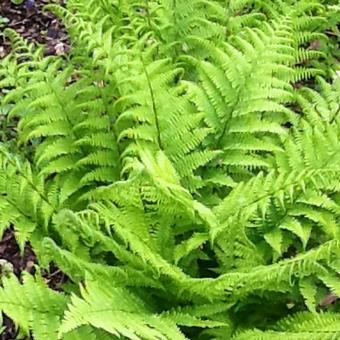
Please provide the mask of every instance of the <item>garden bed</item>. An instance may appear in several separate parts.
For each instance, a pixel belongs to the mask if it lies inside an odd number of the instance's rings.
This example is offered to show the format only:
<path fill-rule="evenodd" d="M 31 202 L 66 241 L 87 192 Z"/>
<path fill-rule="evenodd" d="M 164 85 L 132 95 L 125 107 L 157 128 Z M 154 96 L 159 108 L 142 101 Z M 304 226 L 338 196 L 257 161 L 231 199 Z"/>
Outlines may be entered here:
<path fill-rule="evenodd" d="M 60 21 L 52 14 L 44 11 L 43 7 L 47 4 L 52 2 L 49 0 L 26 0 L 20 5 L 16 5 L 10 0 L 2 0 L 0 6 L 0 22 L 2 31 L 6 28 L 11 28 L 13 29 L 29 41 L 45 45 L 45 55 L 50 55 L 62 53 L 67 49 L 68 44 L 68 40 L 66 32 Z M 7 55 L 10 50 L 10 44 L 1 34 L 0 39 L 0 57 Z"/>

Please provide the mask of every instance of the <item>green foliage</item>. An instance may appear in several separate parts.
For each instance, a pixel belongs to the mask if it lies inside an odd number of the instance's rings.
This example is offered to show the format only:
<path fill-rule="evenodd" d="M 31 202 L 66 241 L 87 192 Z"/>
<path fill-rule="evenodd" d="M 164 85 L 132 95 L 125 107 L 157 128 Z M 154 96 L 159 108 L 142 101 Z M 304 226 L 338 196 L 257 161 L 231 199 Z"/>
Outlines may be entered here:
<path fill-rule="evenodd" d="M 22 286 L 14 276 L 2 280 L 3 287 L 0 292 L 1 310 L 14 320 L 23 332 L 27 334 L 32 330 L 34 338 L 40 339 L 47 338 L 56 338 L 58 329 L 60 325 L 62 315 L 67 302 L 67 298 L 61 294 L 55 292 L 50 289 L 42 282 L 41 278 L 35 279 L 28 275 L 24 275 Z"/>
<path fill-rule="evenodd" d="M 23 3 L 25 1 L 23 0 L 11 0 L 12 3 L 16 5 L 19 5 Z"/>
<path fill-rule="evenodd" d="M 32 334 L 35 339 L 240 339 L 335 339 L 340 336 L 339 305 L 324 302 L 330 294 L 340 297 L 340 232 L 340 85 L 334 35 L 338 34 L 339 9 L 335 1 L 198 0 L 192 1 L 68 0 L 65 8 L 50 3 L 45 9 L 54 13 L 66 24 L 72 43 L 68 55 L 44 57 L 41 47 L 28 43 L 12 30 L 3 32 L 12 42 L 12 53 L 2 60 L 0 66 L 1 109 L 0 114 L 0 234 L 12 225 L 21 250 L 29 240 L 39 260 L 35 275 L 22 274 L 22 278 L 2 275 L 0 291 L 0 310 L 14 320 L 20 335 Z M 49 288 L 39 273 L 53 262 L 69 279 L 59 293 Z"/>

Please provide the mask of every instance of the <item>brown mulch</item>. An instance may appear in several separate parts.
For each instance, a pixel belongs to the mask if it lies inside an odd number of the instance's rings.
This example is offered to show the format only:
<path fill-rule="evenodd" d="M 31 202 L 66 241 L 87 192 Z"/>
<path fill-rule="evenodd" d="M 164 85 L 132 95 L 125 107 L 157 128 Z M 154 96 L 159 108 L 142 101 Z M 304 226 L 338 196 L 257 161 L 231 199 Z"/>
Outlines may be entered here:
<path fill-rule="evenodd" d="M 6 230 L 0 242 L 0 260 L 4 262 L 4 260 L 8 262 L 9 266 L 10 264 L 15 275 L 19 277 L 22 271 L 27 271 L 33 274 L 34 272 L 34 266 L 36 262 L 36 258 L 34 253 L 29 244 L 26 245 L 22 255 L 14 236 L 14 231 L 10 229 Z M 17 334 L 17 330 L 14 324 L 8 317 L 4 315 L 3 318 L 3 326 L 6 329 L 1 333 L 0 340 L 12 340 L 16 339 Z"/>
<path fill-rule="evenodd" d="M 47 4 L 54 3 L 64 4 L 64 0 L 26 0 L 20 5 L 15 5 L 9 0 L 0 0 L 0 18 L 5 18 L 0 25 L 0 32 L 1 32 L 6 28 L 12 28 L 28 41 L 45 45 L 45 55 L 63 54 L 67 50 L 69 45 L 67 33 L 62 23 L 53 14 L 43 11 L 43 7 Z M 8 54 L 10 50 L 10 42 L 0 33 L 0 58 Z"/>
<path fill-rule="evenodd" d="M 6 230 L 0 243 L 0 259 L 8 262 L 12 264 L 14 274 L 19 277 L 22 271 L 27 271 L 34 274 L 34 265 L 36 261 L 36 257 L 34 253 L 29 244 L 26 244 L 23 254 L 21 254 L 19 247 L 15 240 L 14 233 L 12 229 Z"/>
<path fill-rule="evenodd" d="M 35 266 L 37 263 L 36 257 L 29 243 L 26 244 L 22 254 L 15 239 L 15 237 L 13 229 L 9 229 L 4 232 L 2 239 L 0 242 L 0 260 L 2 265 L 5 263 L 10 266 L 14 274 L 20 277 L 22 272 L 26 271 L 32 274 L 35 274 Z M 57 267 L 51 264 L 49 270 L 43 270 L 42 274 L 50 288 L 59 291 L 63 289 L 61 287 L 68 279 L 65 274 L 60 271 Z M 5 329 L 0 336 L 0 340 L 16 340 L 17 330 L 12 321 L 5 315 L 3 317 L 3 326 Z"/>

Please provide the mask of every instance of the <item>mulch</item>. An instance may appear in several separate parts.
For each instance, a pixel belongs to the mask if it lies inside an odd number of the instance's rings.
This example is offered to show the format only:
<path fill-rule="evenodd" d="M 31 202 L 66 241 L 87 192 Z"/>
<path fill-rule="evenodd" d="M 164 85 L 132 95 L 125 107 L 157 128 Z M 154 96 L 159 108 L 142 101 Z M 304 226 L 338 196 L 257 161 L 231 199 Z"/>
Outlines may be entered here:
<path fill-rule="evenodd" d="M 34 266 L 36 262 L 36 257 L 34 253 L 29 244 L 26 245 L 23 253 L 21 253 L 18 245 L 15 239 L 13 229 L 9 229 L 5 231 L 5 232 L 0 243 L 0 257 L 2 265 L 2 272 L 4 269 L 4 265 L 9 266 L 13 271 L 19 278 L 22 271 L 27 271 L 33 274 L 34 272 Z M 1 335 L 1 340 L 9 340 L 16 339 L 17 334 L 17 330 L 14 324 L 8 317 L 4 315 L 3 320 L 3 325 L 5 328 L 4 332 Z"/>
<path fill-rule="evenodd" d="M 64 0 L 24 0 L 22 4 L 16 5 L 10 0 L 0 0 L 0 59 L 6 56 L 11 50 L 10 42 L 4 37 L 2 33 L 5 28 L 12 28 L 28 41 L 43 45 L 45 55 L 53 55 L 66 53 L 69 47 L 69 40 L 65 28 L 58 18 L 57 19 L 53 14 L 42 11 L 45 4 L 52 3 L 64 4 Z M 0 242 L 0 267 L 10 268 L 16 276 L 20 277 L 23 271 L 34 274 L 36 269 L 37 259 L 29 243 L 26 244 L 22 253 L 15 239 L 15 231 L 11 228 L 5 231 Z M 49 270 L 43 271 L 43 276 L 50 288 L 57 290 L 62 290 L 61 285 L 69 279 L 55 266 L 52 263 Z M 18 331 L 13 323 L 8 317 L 3 315 L 3 324 L 4 330 L 0 335 L 0 340 L 12 340 L 16 339 Z"/>
<path fill-rule="evenodd" d="M 22 253 L 15 239 L 14 229 L 10 228 L 5 231 L 0 242 L 0 267 L 3 272 L 5 267 L 9 268 L 19 279 L 23 271 L 29 272 L 34 275 L 35 271 L 35 266 L 37 263 L 37 258 L 29 243 L 26 244 Z M 58 291 L 62 291 L 62 285 L 68 280 L 67 276 L 58 269 L 55 265 L 51 264 L 49 270 L 43 270 L 42 274 L 46 282 L 50 288 Z M 0 340 L 12 340 L 16 339 L 17 333 L 18 331 L 12 321 L 5 315 L 3 317 L 3 327 L 5 327 L 4 331 L 0 336 Z M 26 338 L 27 340 L 33 338 Z"/>
<path fill-rule="evenodd" d="M 6 28 L 12 28 L 28 41 L 44 45 L 45 47 L 44 53 L 47 55 L 61 54 L 67 52 L 69 45 L 69 40 L 65 29 L 62 23 L 54 15 L 43 10 L 43 8 L 46 4 L 55 3 L 64 4 L 64 0 L 24 0 L 21 5 L 14 5 L 11 0 L 0 0 L 0 32 L 1 32 Z M 0 58 L 5 56 L 11 51 L 10 42 L 0 33 Z"/>
<path fill-rule="evenodd" d="M 4 264 L 6 261 L 12 265 L 14 274 L 19 277 L 22 271 L 26 271 L 34 275 L 34 265 L 36 262 L 36 257 L 34 253 L 29 244 L 26 244 L 23 253 L 21 253 L 18 245 L 15 239 L 14 233 L 13 229 L 9 229 L 5 231 L 5 232 L 0 243 L 0 258 Z"/>

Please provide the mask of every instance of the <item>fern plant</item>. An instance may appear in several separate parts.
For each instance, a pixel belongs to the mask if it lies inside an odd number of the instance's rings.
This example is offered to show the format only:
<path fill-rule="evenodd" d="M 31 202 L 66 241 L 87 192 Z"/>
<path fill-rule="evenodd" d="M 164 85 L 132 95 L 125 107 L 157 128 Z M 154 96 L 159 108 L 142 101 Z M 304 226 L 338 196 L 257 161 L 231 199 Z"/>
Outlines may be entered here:
<path fill-rule="evenodd" d="M 10 274 L 1 276 L 0 310 L 14 321 L 19 330 L 19 337 L 31 335 L 35 339 L 264 339 L 285 337 L 289 339 L 337 339 L 340 335 L 339 309 L 340 203 L 340 87 L 336 61 L 327 51 L 310 48 L 320 41 L 326 47 L 334 44 L 326 33 L 329 19 L 336 25 L 339 18 L 334 4 L 319 0 L 308 1 L 208 0 L 182 1 L 68 0 L 66 8 L 51 3 L 44 8 L 59 16 L 67 26 L 73 47 L 66 56 L 43 57 L 42 47 L 29 44 L 11 29 L 4 33 L 12 43 L 12 53 L 1 61 L 0 73 L 2 134 L 0 152 L 0 233 L 12 226 L 21 250 L 29 241 L 38 257 L 35 276 L 25 273 L 19 279 Z M 53 291 L 45 282 L 40 272 L 53 262 L 69 279 L 60 292 Z M 329 295 L 335 296 L 335 304 L 324 303 Z"/>

